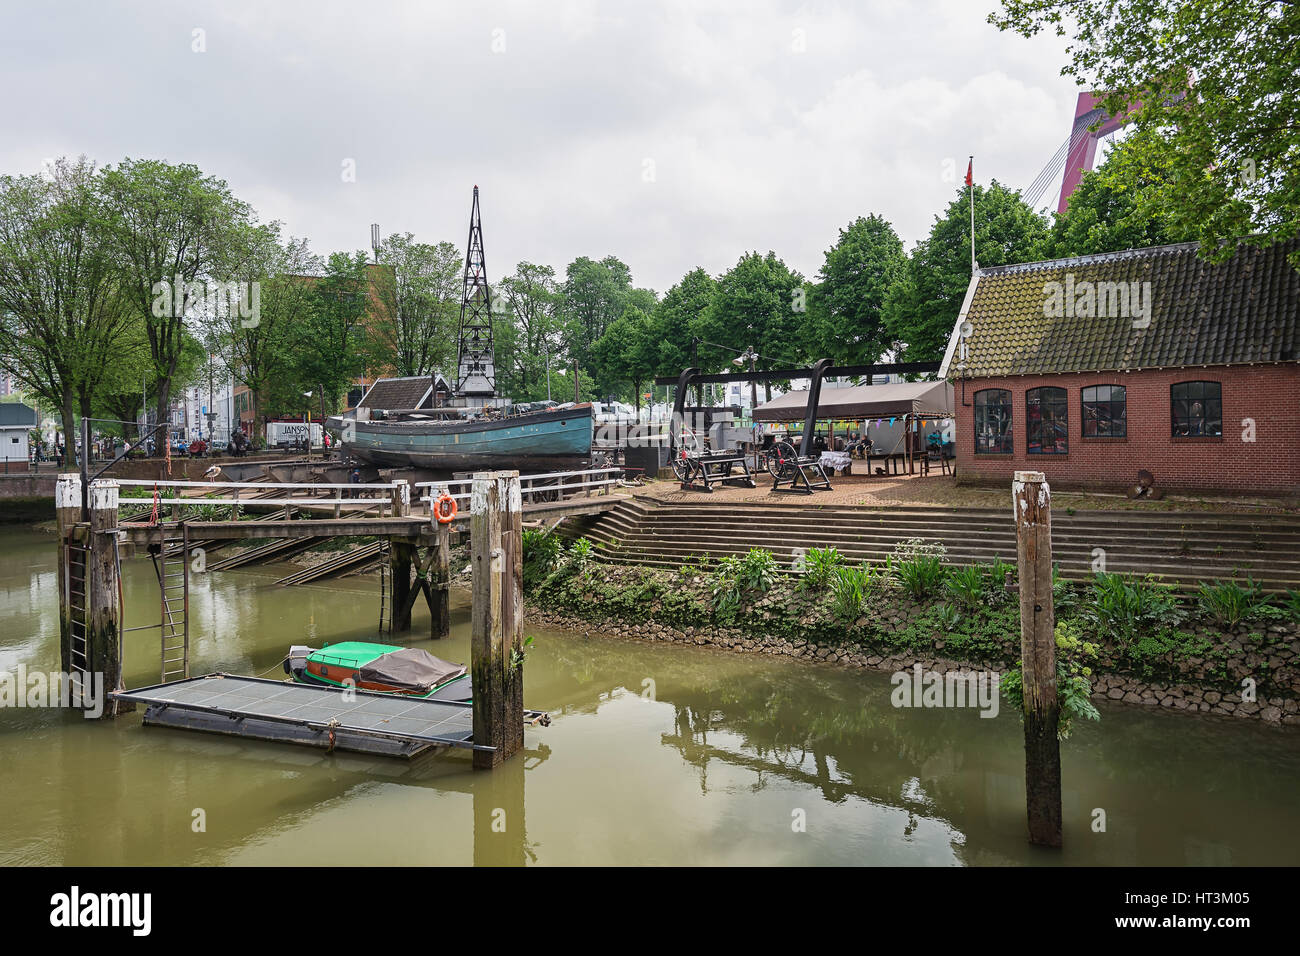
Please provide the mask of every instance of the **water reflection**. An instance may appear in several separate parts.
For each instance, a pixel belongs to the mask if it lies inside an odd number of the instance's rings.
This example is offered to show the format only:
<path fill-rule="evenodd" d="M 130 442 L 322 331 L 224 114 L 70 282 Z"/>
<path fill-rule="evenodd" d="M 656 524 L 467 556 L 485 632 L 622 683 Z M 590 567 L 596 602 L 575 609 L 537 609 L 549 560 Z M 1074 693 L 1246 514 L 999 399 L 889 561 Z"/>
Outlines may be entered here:
<path fill-rule="evenodd" d="M 529 729 L 525 756 L 492 773 L 474 772 L 465 753 L 396 761 L 139 726 L 139 715 L 97 724 L 55 710 L 0 711 L 0 863 L 434 863 L 511 865 L 601 863 L 863 864 L 1160 863 L 1164 864 L 1300 863 L 1292 797 L 1300 772 L 1294 735 L 1272 728 L 1111 706 L 1100 725 L 1084 725 L 1064 747 L 1066 850 L 1038 853 L 1025 845 L 1022 740 L 1015 714 L 892 708 L 887 675 L 688 648 L 539 631 L 527 663 L 526 701 L 553 714 L 552 727 Z M 374 637 L 378 610 L 377 582 L 362 577 L 288 591 L 271 586 L 281 569 L 195 575 L 190 593 L 194 670 L 274 675 L 288 645 Z M 58 667 L 52 538 L 12 532 L 0 548 L 0 669 Z M 125 565 L 128 625 L 157 615 L 157 589 L 147 560 Z M 132 686 L 158 681 L 157 635 L 139 631 L 128 638 L 126 672 Z M 412 642 L 448 659 L 468 661 L 468 609 L 461 594 L 453 606 L 453 637 Z M 1107 811 L 1107 833 L 1093 833 L 1089 825 L 1095 808 Z M 418 606 L 415 635 L 428 626 L 427 611 Z M 195 832 L 196 810 L 202 810 L 207 829 Z"/>

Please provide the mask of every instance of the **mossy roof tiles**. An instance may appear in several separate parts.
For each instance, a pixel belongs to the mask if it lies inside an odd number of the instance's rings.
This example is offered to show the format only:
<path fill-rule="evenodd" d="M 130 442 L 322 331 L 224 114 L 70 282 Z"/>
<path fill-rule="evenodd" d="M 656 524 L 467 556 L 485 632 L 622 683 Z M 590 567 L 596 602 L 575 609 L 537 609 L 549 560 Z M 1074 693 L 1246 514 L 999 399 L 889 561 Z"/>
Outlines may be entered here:
<path fill-rule="evenodd" d="M 1209 365 L 1300 361 L 1300 273 L 1286 260 L 1300 245 L 1300 239 L 1261 247 L 1242 245 L 1231 259 L 1218 265 L 1199 258 L 1194 243 L 981 270 L 965 319 L 973 325 L 965 356 L 966 375 L 976 377 Z M 1127 311 L 1112 285 L 1110 297 L 1097 295 L 1099 283 L 1124 283 L 1130 296 L 1135 287 L 1141 298 L 1131 299 Z M 1088 282 L 1094 294 L 1093 314 L 1081 314 L 1065 304 L 1068 291 L 1086 313 Z"/>

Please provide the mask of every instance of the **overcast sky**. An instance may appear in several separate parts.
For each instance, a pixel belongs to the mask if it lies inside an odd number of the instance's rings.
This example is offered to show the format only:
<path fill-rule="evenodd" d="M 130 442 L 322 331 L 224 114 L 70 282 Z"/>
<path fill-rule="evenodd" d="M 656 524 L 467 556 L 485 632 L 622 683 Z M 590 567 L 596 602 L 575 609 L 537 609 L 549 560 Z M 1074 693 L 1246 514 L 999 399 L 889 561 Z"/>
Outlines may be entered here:
<path fill-rule="evenodd" d="M 814 276 L 841 226 L 873 211 L 889 218 L 910 249 L 954 194 L 974 153 L 976 179 L 1027 187 L 1069 132 L 1078 90 L 1062 75 L 1063 42 L 1001 33 L 984 21 L 997 0 L 869 0 L 855 3 L 711 2 L 357 2 L 260 0 L 32 3 L 4 0 L 0 13 L 0 78 L 7 93 L 0 135 L 0 173 L 35 173 L 49 156 L 86 154 L 102 165 L 128 156 L 191 163 L 223 179 L 266 220 L 279 220 L 321 253 L 368 248 L 370 224 L 464 246 L 472 187 L 480 186 L 489 279 L 499 278 L 523 258 L 562 269 L 573 257 L 616 255 L 629 264 L 636 284 L 663 292 L 696 265 L 718 275 L 748 250 L 773 251 L 806 276 Z"/>

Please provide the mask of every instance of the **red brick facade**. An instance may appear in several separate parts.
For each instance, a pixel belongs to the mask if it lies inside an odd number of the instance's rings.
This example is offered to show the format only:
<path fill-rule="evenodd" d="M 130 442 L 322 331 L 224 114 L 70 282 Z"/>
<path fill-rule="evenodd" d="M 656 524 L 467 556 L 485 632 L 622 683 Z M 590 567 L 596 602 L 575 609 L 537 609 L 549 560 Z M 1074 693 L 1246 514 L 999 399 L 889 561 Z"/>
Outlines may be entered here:
<path fill-rule="evenodd" d="M 982 378 L 956 382 L 956 448 L 959 481 L 1009 483 L 1015 470 L 1036 470 L 1061 487 L 1119 488 L 1134 483 L 1140 468 L 1153 472 L 1157 487 L 1276 494 L 1300 494 L 1300 365 L 1290 363 L 1252 366 L 1187 367 L 1178 369 Z M 1189 381 L 1216 381 L 1222 384 L 1222 438 L 1173 438 L 1171 431 L 1171 384 Z M 1042 386 L 1066 388 L 1068 404 L 1068 451 L 1064 454 L 1027 454 L 1026 390 Z M 975 454 L 975 393 L 990 387 L 1011 391 L 1013 452 L 1009 454 Z M 1081 388 L 1106 384 L 1127 387 L 1127 436 L 1123 438 L 1082 438 Z M 1246 440 L 1249 421 L 1254 420 L 1254 441 Z"/>

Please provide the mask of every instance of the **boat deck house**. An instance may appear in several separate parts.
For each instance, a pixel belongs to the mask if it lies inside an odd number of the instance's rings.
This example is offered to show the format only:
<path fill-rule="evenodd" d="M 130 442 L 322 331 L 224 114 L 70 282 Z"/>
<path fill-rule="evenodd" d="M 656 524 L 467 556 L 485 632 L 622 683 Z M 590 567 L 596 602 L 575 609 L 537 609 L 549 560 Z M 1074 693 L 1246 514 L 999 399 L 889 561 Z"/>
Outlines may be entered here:
<path fill-rule="evenodd" d="M 1040 470 L 1057 485 L 1118 488 L 1134 483 L 1140 469 L 1152 473 L 1157 487 L 1295 495 L 1300 485 L 1300 274 L 1287 258 L 1300 251 L 1300 239 L 1261 247 L 1242 244 L 1228 261 L 1216 264 L 1201 258 L 1194 243 L 979 270 L 973 277 L 951 335 L 940 373 L 954 383 L 958 480 L 1008 483 L 1016 470 Z"/>

